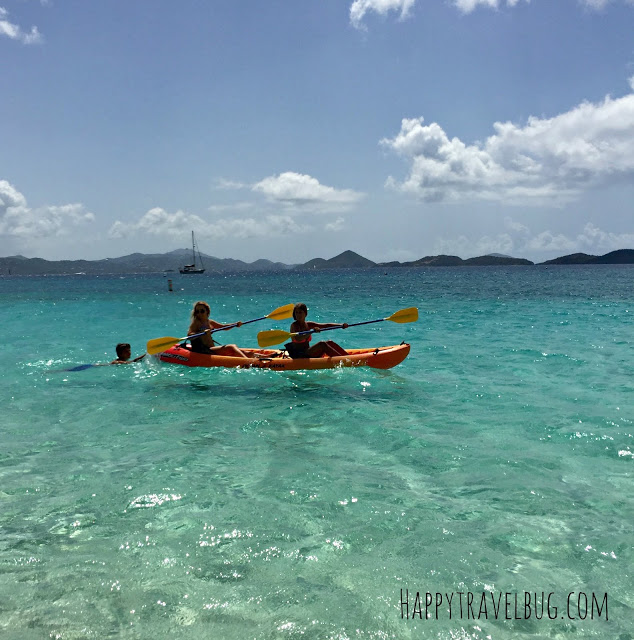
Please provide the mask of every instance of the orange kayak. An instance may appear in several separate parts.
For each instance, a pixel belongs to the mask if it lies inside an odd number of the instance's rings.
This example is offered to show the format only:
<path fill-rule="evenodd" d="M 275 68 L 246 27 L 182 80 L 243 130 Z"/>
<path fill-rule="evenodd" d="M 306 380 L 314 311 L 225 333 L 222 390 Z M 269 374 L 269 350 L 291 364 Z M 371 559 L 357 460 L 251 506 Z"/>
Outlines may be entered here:
<path fill-rule="evenodd" d="M 367 366 L 380 369 L 389 369 L 401 363 L 408 356 L 410 349 L 410 345 L 406 343 L 394 346 L 359 349 L 349 349 L 348 354 L 344 356 L 292 359 L 283 350 L 240 348 L 249 357 L 245 359 L 239 357 L 196 353 L 185 347 L 177 345 L 157 355 L 161 362 L 196 367 L 261 368 L 281 371 L 323 369 L 342 367 Z"/>

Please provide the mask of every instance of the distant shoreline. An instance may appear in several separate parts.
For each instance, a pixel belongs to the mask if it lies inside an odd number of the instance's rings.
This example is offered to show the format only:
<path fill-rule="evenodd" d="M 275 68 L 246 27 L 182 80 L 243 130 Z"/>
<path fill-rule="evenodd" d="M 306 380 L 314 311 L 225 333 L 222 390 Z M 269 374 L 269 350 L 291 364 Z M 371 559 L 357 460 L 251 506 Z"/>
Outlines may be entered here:
<path fill-rule="evenodd" d="M 188 255 L 188 250 L 179 250 L 163 254 L 143 254 L 137 253 L 117 258 L 98 260 L 69 260 L 51 261 L 39 258 L 26 258 L 22 256 L 0 257 L 0 275 L 102 275 L 163 273 L 167 276 L 194 278 L 223 273 L 254 272 L 306 271 L 334 269 L 366 269 L 375 268 L 386 269 L 436 267 L 513 266 L 560 266 L 634 264 L 634 249 L 622 249 L 599 256 L 581 253 L 567 255 L 540 263 L 535 263 L 529 260 L 496 254 L 464 259 L 449 255 L 426 256 L 415 261 L 376 263 L 352 251 L 346 251 L 330 259 L 316 258 L 302 264 L 289 265 L 262 259 L 250 263 L 228 258 L 222 259 L 211 256 L 204 256 L 207 269 L 205 274 L 180 275 L 178 270 Z"/>

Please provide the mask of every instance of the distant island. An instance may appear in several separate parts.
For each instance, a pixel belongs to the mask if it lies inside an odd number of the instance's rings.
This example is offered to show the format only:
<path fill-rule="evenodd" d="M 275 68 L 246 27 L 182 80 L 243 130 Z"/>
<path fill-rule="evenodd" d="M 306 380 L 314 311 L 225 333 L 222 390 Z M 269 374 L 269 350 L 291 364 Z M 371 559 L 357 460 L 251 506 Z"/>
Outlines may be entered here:
<path fill-rule="evenodd" d="M 116 258 L 109 258 L 98 260 L 69 260 L 51 261 L 39 258 L 26 258 L 20 255 L 0 258 L 0 275 L 93 275 L 147 273 L 162 273 L 178 276 L 180 267 L 191 260 L 191 249 L 180 249 L 161 254 L 148 254 L 136 253 Z M 231 259 L 221 259 L 203 254 L 207 273 L 217 273 L 259 271 L 277 271 L 292 268 L 288 265 L 267 260 L 258 260 L 252 263 Z"/>
<path fill-rule="evenodd" d="M 348 250 L 330 259 L 316 258 L 301 264 L 289 265 L 262 259 L 249 263 L 233 259 L 221 259 L 203 254 L 207 272 L 202 276 L 185 276 L 189 278 L 223 273 L 300 270 L 349 269 L 381 268 L 458 267 L 481 266 L 535 266 L 533 261 L 499 254 L 491 254 L 465 259 L 449 255 L 426 256 L 415 261 L 376 263 L 352 251 Z M 177 268 L 191 257 L 191 249 L 181 249 L 161 254 L 146 254 L 136 253 L 121 257 L 98 260 L 71 260 L 51 261 L 38 258 L 26 258 L 19 255 L 0 258 L 0 275 L 89 275 L 163 273 L 180 277 Z M 634 264 L 634 249 L 622 249 L 598 256 L 581 253 L 571 254 L 536 264 L 541 265 L 579 265 Z"/>

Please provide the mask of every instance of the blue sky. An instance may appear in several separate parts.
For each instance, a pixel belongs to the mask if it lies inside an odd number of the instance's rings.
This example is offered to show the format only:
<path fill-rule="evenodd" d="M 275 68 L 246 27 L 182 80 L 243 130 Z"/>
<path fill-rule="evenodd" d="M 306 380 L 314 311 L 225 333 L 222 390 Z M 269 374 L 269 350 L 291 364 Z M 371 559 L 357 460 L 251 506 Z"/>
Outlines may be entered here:
<path fill-rule="evenodd" d="M 633 0 L 241 0 L 172 3 L 164 1 L 0 0 L 0 254 L 54 259 L 114 257 L 134 252 L 156 253 L 189 246 L 192 228 L 203 253 L 249 261 L 262 258 L 294 263 L 351 249 L 375 261 L 408 260 L 441 253 L 468 257 L 496 252 L 539 261 L 579 251 L 597 254 L 634 246 L 634 8 Z"/>

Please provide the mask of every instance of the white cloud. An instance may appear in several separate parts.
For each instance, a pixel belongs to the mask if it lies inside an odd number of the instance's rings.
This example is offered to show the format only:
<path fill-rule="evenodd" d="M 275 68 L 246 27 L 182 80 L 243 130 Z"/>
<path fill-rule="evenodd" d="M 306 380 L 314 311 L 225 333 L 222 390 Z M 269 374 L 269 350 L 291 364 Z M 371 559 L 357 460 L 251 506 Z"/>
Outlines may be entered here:
<path fill-rule="evenodd" d="M 363 194 L 351 190 L 339 189 L 323 185 L 310 176 L 286 171 L 278 176 L 271 176 L 251 185 L 224 179 L 217 181 L 218 189 L 246 189 L 265 196 L 269 204 L 257 208 L 265 211 L 261 214 L 244 217 L 230 216 L 215 217 L 210 222 L 198 216 L 181 211 L 170 213 L 159 207 L 151 209 L 135 222 L 116 221 L 109 230 L 109 237 L 122 238 L 141 233 L 169 237 L 183 233 L 184 229 L 195 229 L 197 236 L 214 238 L 223 237 L 239 238 L 258 237 L 274 237 L 300 234 L 312 231 L 314 227 L 296 219 L 295 215 L 304 212 L 332 213 L 347 210 L 362 198 Z M 233 203 L 212 205 L 207 209 L 213 214 L 240 214 L 255 209 L 257 205 L 252 200 Z M 340 217 L 324 225 L 326 230 L 339 232 L 345 220 Z"/>
<path fill-rule="evenodd" d="M 24 32 L 19 25 L 13 23 L 8 20 L 8 11 L 4 8 L 0 6 L 0 36 L 6 36 L 11 39 L 19 41 L 25 44 L 34 44 L 43 42 L 43 39 L 37 27 L 32 25 L 30 32 Z"/>
<path fill-rule="evenodd" d="M 581 232 L 575 235 L 568 235 L 547 230 L 534 234 L 526 226 L 507 217 L 504 222 L 507 232 L 491 236 L 484 236 L 478 239 L 468 238 L 464 235 L 451 238 L 439 238 L 434 245 L 434 253 L 456 255 L 465 258 L 493 253 L 501 253 L 518 257 L 523 257 L 528 254 L 538 254 L 555 253 L 562 255 L 581 252 L 596 255 L 602 255 L 609 252 L 634 246 L 634 233 L 616 234 L 604 231 L 590 223 L 586 223 Z"/>
<path fill-rule="evenodd" d="M 25 208 L 26 206 L 26 198 L 6 180 L 0 180 L 0 216 L 4 216 L 8 209 L 20 207 Z"/>
<path fill-rule="evenodd" d="M 519 0 L 453 0 L 453 4 L 461 11 L 464 13 L 470 13 L 480 6 L 496 9 L 500 6 L 505 4 L 510 7 L 514 7 L 518 4 Z M 525 0 L 526 2 L 530 2 L 530 0 Z"/>
<path fill-rule="evenodd" d="M 333 213 L 347 211 L 364 198 L 365 194 L 349 189 L 339 189 L 321 184 L 317 179 L 309 175 L 289 171 L 280 174 L 267 177 L 254 184 L 248 184 L 226 179 L 219 179 L 216 183 L 218 189 L 248 189 L 254 193 L 263 195 L 271 206 L 282 207 L 288 213 L 314 212 Z M 239 203 L 239 205 L 221 205 L 209 210 L 246 208 L 248 203 Z"/>
<path fill-rule="evenodd" d="M 581 4 L 595 10 L 601 10 L 606 7 L 609 3 L 620 1 L 618 0 L 579 0 Z M 634 0 L 624 0 L 626 4 L 634 5 Z"/>
<path fill-rule="evenodd" d="M 310 226 L 300 224 L 290 216 L 284 215 L 268 215 L 261 218 L 233 218 L 216 219 L 212 222 L 207 222 L 198 216 L 180 211 L 170 213 L 159 207 L 147 211 L 137 222 L 125 223 L 117 220 L 109 231 L 109 236 L 113 238 L 123 238 L 142 233 L 159 236 L 172 237 L 176 235 L 182 235 L 184 230 L 195 229 L 198 238 L 223 238 L 227 237 L 240 238 L 279 236 L 302 233 L 312 230 Z"/>
<path fill-rule="evenodd" d="M 0 235 L 19 237 L 25 239 L 32 239 L 66 235 L 71 227 L 84 223 L 94 221 L 95 217 L 92 213 L 86 211 L 83 205 L 77 203 L 58 206 L 46 206 L 33 209 L 29 207 L 25 197 L 6 180 L 0 180 Z"/>
<path fill-rule="evenodd" d="M 188 214 L 180 210 L 174 213 L 169 213 L 158 206 L 147 211 L 137 222 L 127 223 L 116 220 L 109 231 L 109 236 L 115 238 L 123 238 L 140 233 L 159 236 L 170 236 L 179 234 L 188 229 L 206 229 L 209 225 L 196 215 Z"/>
<path fill-rule="evenodd" d="M 292 216 L 284 215 L 268 215 L 260 219 L 253 218 L 235 219 L 222 219 L 214 222 L 212 236 L 245 238 L 254 237 L 266 237 L 292 235 L 306 233 L 312 230 L 311 226 L 298 223 Z"/>
<path fill-rule="evenodd" d="M 215 188 L 219 190 L 224 190 L 241 189 L 249 187 L 246 184 L 239 182 L 223 178 L 217 178 Z"/>
<path fill-rule="evenodd" d="M 422 257 L 421 255 L 411 250 L 405 249 L 394 248 L 390 248 L 385 252 L 383 257 L 382 262 L 390 262 L 394 261 L 401 262 L 407 262 L 414 261 Z"/>
<path fill-rule="evenodd" d="M 350 8 L 350 21 L 355 28 L 364 28 L 363 23 L 363 19 L 368 12 L 373 11 L 383 16 L 387 15 L 391 11 L 400 11 L 400 18 L 405 19 L 408 15 L 416 0 L 354 0 Z"/>
<path fill-rule="evenodd" d="M 331 222 L 327 223 L 324 227 L 326 231 L 338 232 L 344 228 L 345 220 L 343 217 L 338 217 L 337 219 Z"/>
<path fill-rule="evenodd" d="M 434 254 L 454 255 L 465 258 L 484 255 L 492 253 L 499 253 L 510 255 L 514 249 L 514 242 L 509 234 L 499 234 L 495 236 L 484 236 L 476 240 L 470 239 L 463 235 L 450 239 L 439 237 L 434 244 Z"/>
<path fill-rule="evenodd" d="M 354 0 L 350 7 L 350 21 L 355 28 L 364 30 L 363 20 L 367 13 L 374 12 L 385 17 L 389 12 L 400 12 L 400 20 L 408 17 L 417 0 Z M 505 6 L 512 8 L 516 6 L 522 1 L 528 3 L 532 0 L 450 0 L 451 4 L 464 14 L 470 13 L 481 7 L 495 10 Z M 634 0 L 578 0 L 579 4 L 590 9 L 601 10 L 611 3 L 624 1 L 625 4 L 634 5 Z"/>
<path fill-rule="evenodd" d="M 525 250 L 540 252 L 556 252 L 560 254 L 569 254 L 578 252 L 577 245 L 574 240 L 562 234 L 554 234 L 549 231 L 544 231 L 529 239 L 524 246 Z"/>
<path fill-rule="evenodd" d="M 262 193 L 270 201 L 288 208 L 298 210 L 306 209 L 325 212 L 342 211 L 347 210 L 363 198 L 364 194 L 348 189 L 338 189 L 320 184 L 318 180 L 310 176 L 293 172 L 286 172 L 276 176 L 271 176 L 264 179 L 252 186 L 252 191 Z"/>
<path fill-rule="evenodd" d="M 255 208 L 255 202 L 243 201 L 245 202 L 239 202 L 227 204 L 215 205 L 210 205 L 207 210 L 212 213 L 230 212 L 234 212 L 251 210 Z"/>
<path fill-rule="evenodd" d="M 610 232 L 605 232 L 600 229 L 591 223 L 586 224 L 582 233 L 578 235 L 576 239 L 579 248 L 587 247 L 591 252 L 604 253 L 625 248 L 630 248 L 634 247 L 634 233 L 615 234 Z"/>
<path fill-rule="evenodd" d="M 507 216 L 504 220 L 504 225 L 509 231 L 524 235 L 530 233 L 529 228 Z"/>
<path fill-rule="evenodd" d="M 495 133 L 484 142 L 468 145 L 457 138 L 450 138 L 438 123 L 423 125 L 423 118 L 403 119 L 399 133 L 395 137 L 382 139 L 379 143 L 411 162 L 409 174 L 402 183 L 389 177 L 385 185 L 430 201 L 463 202 L 477 200 L 497 201 L 512 204 L 562 204 L 575 198 L 584 190 L 620 182 L 630 182 L 634 176 L 634 92 L 617 99 L 607 96 L 603 102 L 596 104 L 585 102 L 567 112 L 549 119 L 531 117 L 524 127 L 509 122 L 493 124 Z"/>

